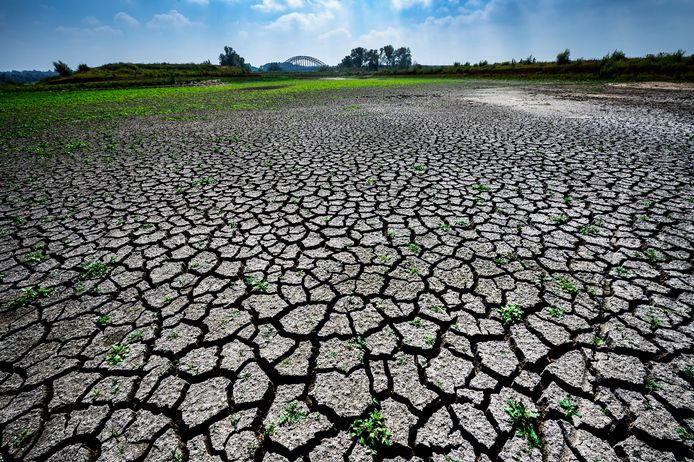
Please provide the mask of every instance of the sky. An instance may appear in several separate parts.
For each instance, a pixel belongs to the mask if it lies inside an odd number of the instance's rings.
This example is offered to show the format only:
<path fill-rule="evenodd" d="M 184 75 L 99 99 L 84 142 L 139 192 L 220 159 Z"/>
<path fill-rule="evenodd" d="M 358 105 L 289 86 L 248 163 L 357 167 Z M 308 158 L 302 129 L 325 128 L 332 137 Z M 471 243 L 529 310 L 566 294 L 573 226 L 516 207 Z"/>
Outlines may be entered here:
<path fill-rule="evenodd" d="M 572 58 L 598 58 L 616 49 L 624 50 L 628 57 L 681 49 L 694 53 L 694 0 L 360 0 L 0 0 L 0 70 L 51 69 L 53 61 L 60 59 L 74 68 L 81 63 L 96 66 L 111 62 L 201 62 L 208 59 L 215 63 L 224 45 L 230 46 L 254 66 L 275 61 L 283 61 L 295 55 L 310 55 L 334 66 L 354 47 L 379 48 L 387 44 L 410 47 L 414 61 L 423 64 L 450 64 L 454 62 L 502 61 L 524 58 L 531 54 L 540 60 L 553 60 L 559 51 L 569 47 Z"/>

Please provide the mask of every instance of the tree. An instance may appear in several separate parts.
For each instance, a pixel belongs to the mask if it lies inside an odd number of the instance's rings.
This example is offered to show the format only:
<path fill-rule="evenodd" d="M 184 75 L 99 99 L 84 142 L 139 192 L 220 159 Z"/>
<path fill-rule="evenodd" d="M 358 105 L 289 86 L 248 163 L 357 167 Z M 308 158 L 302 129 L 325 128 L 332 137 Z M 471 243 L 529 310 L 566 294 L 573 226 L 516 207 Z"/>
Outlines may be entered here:
<path fill-rule="evenodd" d="M 59 60 L 60 61 L 54 62 L 53 63 L 54 69 L 60 76 L 64 77 L 72 75 L 73 72 L 71 68 L 65 63 Z"/>
<path fill-rule="evenodd" d="M 82 72 L 89 71 L 90 69 L 90 67 L 88 65 L 84 64 L 79 64 L 77 70 L 77 72 Z"/>
<path fill-rule="evenodd" d="M 371 49 L 366 52 L 365 57 L 365 63 L 369 70 L 377 70 L 379 65 L 379 60 L 380 58 L 379 51 L 375 49 Z"/>
<path fill-rule="evenodd" d="M 394 67 L 395 63 L 395 48 L 391 45 L 386 45 L 380 49 L 380 59 L 382 65 L 390 67 Z"/>
<path fill-rule="evenodd" d="M 398 68 L 408 68 L 412 66 L 412 59 L 410 49 L 405 47 L 401 47 L 394 51 L 395 64 Z"/>
<path fill-rule="evenodd" d="M 343 58 L 339 65 L 339 67 L 346 68 L 350 68 L 354 67 L 354 64 L 350 55 L 348 55 Z"/>
<path fill-rule="evenodd" d="M 220 65 L 225 66 L 232 66 L 239 67 L 245 70 L 250 70 L 250 65 L 245 62 L 244 58 L 239 55 L 233 48 L 226 46 L 224 48 L 224 53 L 219 55 L 219 61 Z"/>
<path fill-rule="evenodd" d="M 278 72 L 282 70 L 282 68 L 280 64 L 276 62 L 272 62 L 274 63 L 270 63 L 267 67 L 267 71 L 270 72 Z"/>
<path fill-rule="evenodd" d="M 364 47 L 358 47 L 351 50 L 350 56 L 352 63 L 353 67 L 361 67 L 365 64 L 367 51 Z"/>
<path fill-rule="evenodd" d="M 562 65 L 571 63 L 570 62 L 570 51 L 567 47 L 564 51 L 559 53 L 556 58 L 556 63 Z"/>

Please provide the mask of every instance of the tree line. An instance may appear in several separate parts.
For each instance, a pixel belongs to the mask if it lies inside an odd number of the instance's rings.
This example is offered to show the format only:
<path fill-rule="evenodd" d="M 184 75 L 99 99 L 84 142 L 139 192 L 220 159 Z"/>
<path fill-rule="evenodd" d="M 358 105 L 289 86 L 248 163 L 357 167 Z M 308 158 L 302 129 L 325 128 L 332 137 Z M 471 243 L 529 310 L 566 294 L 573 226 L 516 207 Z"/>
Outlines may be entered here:
<path fill-rule="evenodd" d="M 350 54 L 344 57 L 338 66 L 342 68 L 367 68 L 370 70 L 376 70 L 380 67 L 399 68 L 408 68 L 412 66 L 412 58 L 410 49 L 407 47 L 396 48 L 391 45 L 386 45 L 379 49 L 367 49 L 363 47 L 358 47 L 351 50 Z"/>

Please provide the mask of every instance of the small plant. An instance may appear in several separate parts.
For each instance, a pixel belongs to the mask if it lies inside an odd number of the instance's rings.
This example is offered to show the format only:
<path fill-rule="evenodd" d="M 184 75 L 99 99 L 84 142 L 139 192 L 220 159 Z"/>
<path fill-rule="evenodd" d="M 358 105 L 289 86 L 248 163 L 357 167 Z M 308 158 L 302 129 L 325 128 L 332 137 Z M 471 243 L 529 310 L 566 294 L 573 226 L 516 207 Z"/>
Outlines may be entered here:
<path fill-rule="evenodd" d="M 412 320 L 409 321 L 409 324 L 415 327 L 420 328 L 422 325 L 422 319 L 417 317 Z"/>
<path fill-rule="evenodd" d="M 512 400 L 508 400 L 507 405 L 504 410 L 508 416 L 512 426 L 518 436 L 524 437 L 527 440 L 529 449 L 543 447 L 537 431 L 537 422 L 538 414 L 527 410 L 522 402 Z"/>
<path fill-rule="evenodd" d="M 172 449 L 168 456 L 168 460 L 174 462 L 179 462 L 183 460 L 183 456 L 178 450 L 174 449 Z"/>
<path fill-rule="evenodd" d="M 564 204 L 569 205 L 572 203 L 573 199 L 570 195 L 564 195 L 562 200 Z"/>
<path fill-rule="evenodd" d="M 119 344 L 113 344 L 110 350 L 106 357 L 106 361 L 112 365 L 116 366 L 120 365 L 129 354 L 129 346 L 126 344 L 117 343 Z"/>
<path fill-rule="evenodd" d="M 12 446 L 17 447 L 21 447 L 27 442 L 30 437 L 32 433 L 28 428 L 22 428 L 16 435 L 12 436 L 11 441 Z"/>
<path fill-rule="evenodd" d="M 662 385 L 659 383 L 653 378 L 647 378 L 645 381 L 644 386 L 648 393 L 651 393 L 662 389 Z"/>
<path fill-rule="evenodd" d="M 472 185 L 472 189 L 474 189 L 480 192 L 486 192 L 490 191 L 490 187 L 488 185 L 481 183 L 476 183 Z"/>
<path fill-rule="evenodd" d="M 268 289 L 268 282 L 262 279 L 259 279 L 252 276 L 248 276 L 244 278 L 244 282 L 251 292 L 255 292 L 266 293 Z"/>
<path fill-rule="evenodd" d="M 552 217 L 551 218 L 552 222 L 559 225 L 567 223 L 569 219 L 567 215 L 563 213 L 559 214 Z"/>
<path fill-rule="evenodd" d="M 261 161 L 261 166 L 265 167 L 269 167 L 273 165 L 273 161 L 268 159 L 266 159 Z"/>
<path fill-rule="evenodd" d="M 110 321 L 110 317 L 104 313 L 97 318 L 96 323 L 99 327 L 105 327 Z"/>
<path fill-rule="evenodd" d="M 428 336 L 424 336 L 423 339 L 426 345 L 430 346 L 428 347 L 433 347 L 435 343 L 436 339 L 435 337 L 426 335 Z"/>
<path fill-rule="evenodd" d="M 133 331 L 127 338 L 127 342 L 131 344 L 136 342 L 141 341 L 144 339 L 144 332 L 140 329 Z"/>
<path fill-rule="evenodd" d="M 52 290 L 48 288 L 42 288 L 38 285 L 34 285 L 21 289 L 21 294 L 14 300 L 13 305 L 17 307 L 25 306 L 30 304 L 41 298 L 45 298 L 49 296 Z"/>
<path fill-rule="evenodd" d="M 646 250 L 645 249 L 645 254 L 648 259 L 649 259 L 652 264 L 656 263 L 659 261 L 666 261 L 670 259 L 668 256 L 661 253 L 654 249 L 650 248 Z"/>
<path fill-rule="evenodd" d="M 392 434 L 388 429 L 385 422 L 385 418 L 381 412 L 377 407 L 377 402 L 375 399 L 371 401 L 374 408 L 364 419 L 357 419 L 349 426 L 349 434 L 357 439 L 360 444 L 367 447 L 374 455 L 380 446 L 389 446 L 393 443 L 391 439 Z"/>
<path fill-rule="evenodd" d="M 597 235 L 599 231 L 598 232 L 598 228 L 593 225 L 589 224 L 587 224 L 579 227 L 579 233 L 583 235 Z"/>
<path fill-rule="evenodd" d="M 451 230 L 452 228 L 450 224 L 446 223 L 442 223 L 439 225 L 439 229 L 442 231 L 447 232 Z"/>
<path fill-rule="evenodd" d="M 591 344 L 596 347 L 601 347 L 605 343 L 603 338 L 600 337 L 596 335 L 594 335 L 591 341 Z"/>
<path fill-rule="evenodd" d="M 662 324 L 662 323 L 661 319 L 655 316 L 651 315 L 649 315 L 647 319 L 649 323 L 651 331 L 655 332 Z"/>
<path fill-rule="evenodd" d="M 418 254 L 421 250 L 420 246 L 414 242 L 412 243 L 407 244 L 407 249 L 413 253 Z"/>
<path fill-rule="evenodd" d="M 511 325 L 519 323 L 523 321 L 524 311 L 520 305 L 512 304 L 497 308 L 497 310 L 501 317 L 503 325 Z"/>
<path fill-rule="evenodd" d="M 690 366 L 686 366 L 683 370 L 684 375 L 690 378 L 694 378 L 694 366 L 688 365 Z"/>
<path fill-rule="evenodd" d="M 619 266 L 618 266 L 614 268 L 615 273 L 620 277 L 627 277 L 631 274 L 629 272 L 626 268 Z"/>
<path fill-rule="evenodd" d="M 413 169 L 414 167 L 415 173 L 419 175 L 423 174 L 426 170 L 426 165 L 419 163 L 415 163 Z"/>
<path fill-rule="evenodd" d="M 86 149 L 90 147 L 89 143 L 86 142 L 82 140 L 76 139 L 68 142 L 65 146 L 65 150 L 67 154 L 72 154 L 74 151 L 79 150 Z"/>
<path fill-rule="evenodd" d="M 679 427 L 675 430 L 680 438 L 685 441 L 690 441 L 694 440 L 694 433 L 693 433 L 687 428 L 683 427 Z"/>
<path fill-rule="evenodd" d="M 407 270 L 408 273 L 414 275 L 418 275 L 420 274 L 420 270 L 417 267 L 413 266 L 411 268 L 410 266 Z"/>
<path fill-rule="evenodd" d="M 553 279 L 560 287 L 564 291 L 571 294 L 575 294 L 579 292 L 579 290 L 572 282 L 562 276 L 558 276 Z"/>
<path fill-rule="evenodd" d="M 92 279 L 103 277 L 109 270 L 110 266 L 112 266 L 115 262 L 115 258 L 112 258 L 106 263 L 99 261 L 87 262 L 82 265 L 82 269 L 83 271 L 78 278 L 79 280 Z"/>
<path fill-rule="evenodd" d="M 559 405 L 565 412 L 565 418 L 571 418 L 572 416 L 583 417 L 578 411 L 578 406 L 571 402 L 571 397 L 567 395 L 567 397 L 559 401 Z"/>
<path fill-rule="evenodd" d="M 559 318 L 564 316 L 565 312 L 562 308 L 554 307 L 550 307 L 548 310 L 548 314 L 553 317 L 555 318 Z"/>
<path fill-rule="evenodd" d="M 45 254 L 44 255 L 42 251 L 39 250 L 28 253 L 25 259 L 25 260 L 28 264 L 35 265 L 40 263 L 46 260 L 47 258 Z"/>
<path fill-rule="evenodd" d="M 389 255 L 385 254 L 379 257 L 379 261 L 384 264 L 389 262 L 391 257 Z"/>
<path fill-rule="evenodd" d="M 347 342 L 347 347 L 351 349 L 357 348 L 355 349 L 359 350 L 363 355 L 363 352 L 367 350 L 368 346 L 365 340 L 360 336 L 355 336 L 357 337 L 350 338 Z"/>
<path fill-rule="evenodd" d="M 375 184 L 375 180 L 373 178 L 369 178 L 365 181 L 365 185 L 368 187 L 373 187 Z"/>
<path fill-rule="evenodd" d="M 468 228 L 470 225 L 469 221 L 466 219 L 459 219 L 455 221 L 454 224 L 457 227 Z"/>
<path fill-rule="evenodd" d="M 305 419 L 307 415 L 297 409 L 298 405 L 297 401 L 293 401 L 288 403 L 285 407 L 283 412 L 278 419 L 277 423 L 279 426 L 290 425 Z"/>

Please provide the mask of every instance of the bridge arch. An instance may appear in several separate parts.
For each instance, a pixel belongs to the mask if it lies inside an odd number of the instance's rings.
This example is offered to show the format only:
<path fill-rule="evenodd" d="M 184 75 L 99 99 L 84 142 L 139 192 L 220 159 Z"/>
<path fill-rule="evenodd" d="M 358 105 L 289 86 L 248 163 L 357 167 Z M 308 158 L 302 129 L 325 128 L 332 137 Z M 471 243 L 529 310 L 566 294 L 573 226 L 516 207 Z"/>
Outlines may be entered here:
<path fill-rule="evenodd" d="M 327 65 L 318 59 L 310 56 L 306 56 L 300 55 L 302 56 L 295 56 L 288 59 L 283 63 L 290 64 L 295 66 L 312 68 L 317 67 L 323 67 Z"/>

